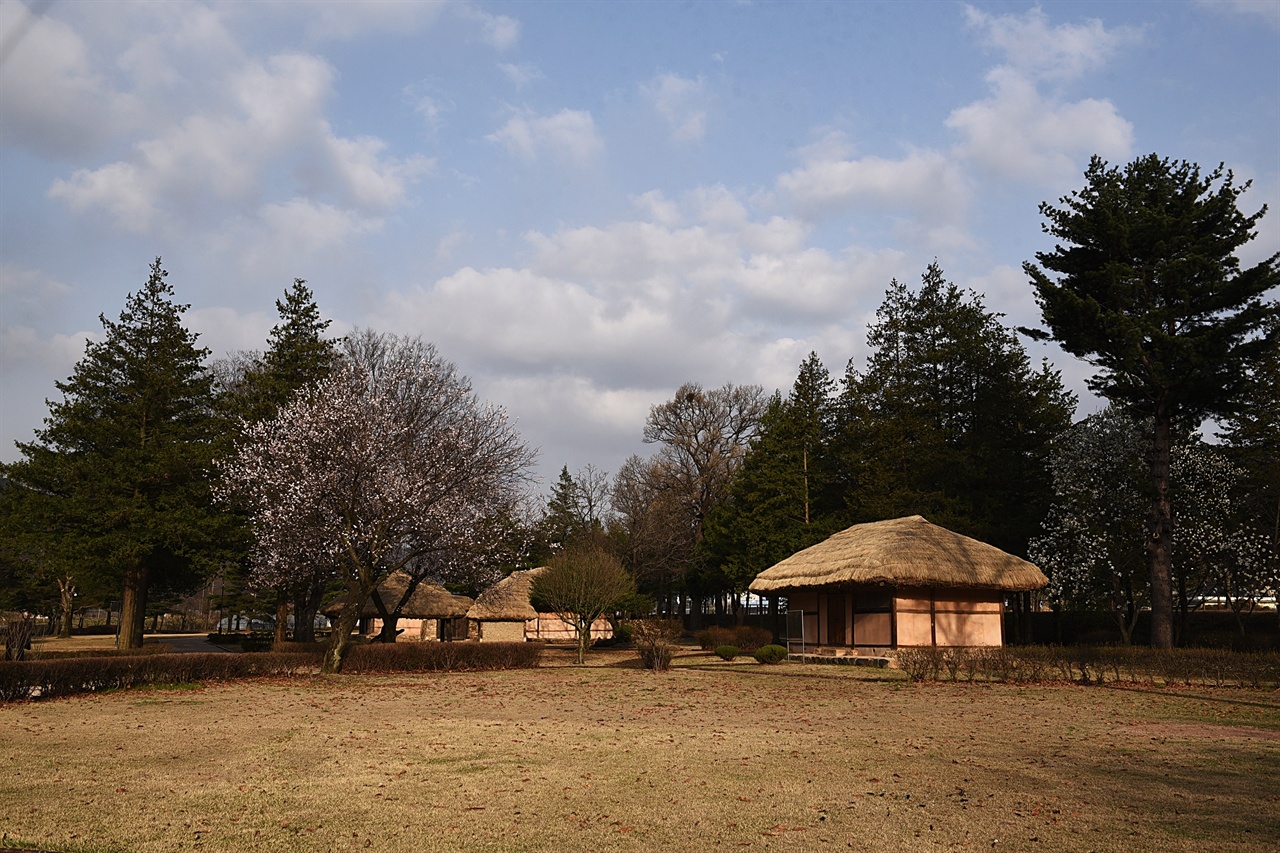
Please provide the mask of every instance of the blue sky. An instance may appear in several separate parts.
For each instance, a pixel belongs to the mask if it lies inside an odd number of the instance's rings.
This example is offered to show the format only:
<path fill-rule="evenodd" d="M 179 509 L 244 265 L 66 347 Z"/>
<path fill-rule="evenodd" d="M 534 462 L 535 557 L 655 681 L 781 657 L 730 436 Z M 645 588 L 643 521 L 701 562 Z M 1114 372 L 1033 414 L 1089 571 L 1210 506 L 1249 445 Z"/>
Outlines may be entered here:
<path fill-rule="evenodd" d="M 865 330 L 891 278 L 914 283 L 931 260 L 1014 324 L 1035 325 L 1039 317 L 1020 263 L 1049 246 L 1036 206 L 1077 188 L 1092 153 L 1119 164 L 1148 152 L 1229 168 L 1254 183 L 1245 207 L 1272 207 L 1243 260 L 1253 263 L 1280 249 L 1280 2 L 1142 3 L 581 3 L 23 2 L 0 1 L 0 459 L 12 460 L 90 339 L 161 255 L 192 326 L 215 354 L 263 347 L 277 300 L 294 277 L 307 278 L 336 333 L 358 326 L 425 336 L 472 378 L 481 397 L 506 407 L 540 455 L 543 476 L 592 464 L 612 473 L 630 453 L 648 453 L 640 438 L 646 412 L 686 381 L 789 387 L 805 354 L 816 350 L 834 374 L 866 360 Z M 1055 349 L 1036 346 L 1080 393 L 1090 368 Z"/>

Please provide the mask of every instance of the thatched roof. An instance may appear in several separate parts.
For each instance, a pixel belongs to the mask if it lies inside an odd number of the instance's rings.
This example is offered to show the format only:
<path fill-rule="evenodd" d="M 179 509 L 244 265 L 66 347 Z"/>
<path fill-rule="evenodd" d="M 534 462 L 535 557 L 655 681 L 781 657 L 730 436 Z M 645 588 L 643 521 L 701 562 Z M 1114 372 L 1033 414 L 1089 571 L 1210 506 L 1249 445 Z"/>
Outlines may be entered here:
<path fill-rule="evenodd" d="M 481 621 L 521 621 L 536 618 L 537 613 L 530 601 L 533 580 L 545 570 L 546 566 L 532 569 L 514 572 L 487 589 L 479 595 L 474 604 L 467 613 L 468 618 Z"/>
<path fill-rule="evenodd" d="M 440 584 L 424 579 L 419 584 L 399 615 L 405 618 L 454 618 L 464 616 L 474 602 L 470 597 L 452 594 Z M 379 596 L 387 609 L 394 608 L 403 596 L 410 582 L 409 576 L 401 571 L 391 575 L 378 586 Z M 361 609 L 361 617 L 379 617 L 371 595 L 364 603 Z M 343 599 L 339 598 L 321 609 L 327 615 L 336 614 L 341 608 Z"/>
<path fill-rule="evenodd" d="M 824 541 L 799 552 L 760 573 L 748 588 L 756 593 L 842 584 L 883 583 L 898 586 L 939 586 L 1024 591 L 1042 588 L 1049 581 L 1035 565 L 987 544 L 935 525 L 918 516 L 855 525 L 835 534 Z"/>

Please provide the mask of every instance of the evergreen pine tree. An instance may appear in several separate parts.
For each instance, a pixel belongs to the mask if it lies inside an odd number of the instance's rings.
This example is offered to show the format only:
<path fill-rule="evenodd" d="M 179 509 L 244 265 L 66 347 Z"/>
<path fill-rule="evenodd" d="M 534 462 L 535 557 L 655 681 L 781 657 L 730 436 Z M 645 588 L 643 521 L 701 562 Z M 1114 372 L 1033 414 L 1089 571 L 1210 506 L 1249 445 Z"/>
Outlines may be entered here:
<path fill-rule="evenodd" d="M 966 293 L 947 281 L 936 262 L 925 271 L 919 291 L 914 293 L 894 280 L 867 336 L 873 351 L 864 374 L 848 368 L 838 405 L 838 459 L 850 520 L 860 522 L 920 514 L 941 525 L 1023 556 L 1049 504 L 1050 484 L 1046 466 L 1049 441 L 1069 426 L 1075 399 L 1062 388 L 1059 374 L 1046 366 L 1034 371 L 1023 346 L 974 293 Z"/>
<path fill-rule="evenodd" d="M 211 375 L 202 364 L 208 351 L 196 345 L 197 336 L 181 324 L 187 306 L 176 304 L 158 257 L 143 288 L 128 297 L 118 322 L 100 316 L 106 337 L 90 343 L 69 380 L 56 384 L 64 399 L 49 402 L 49 414 L 32 443 L 17 443 L 23 459 L 5 467 L 5 476 L 20 486 L 27 534 L 43 539 L 65 559 L 74 559 L 88 571 L 100 572 L 119 583 L 121 592 L 120 648 L 141 647 L 148 592 L 155 586 L 188 587 L 215 563 L 229 539 L 229 518 L 211 507 L 210 482 L 221 427 L 215 415 Z"/>
<path fill-rule="evenodd" d="M 1280 329 L 1265 330 L 1277 307 L 1262 298 L 1280 284 L 1280 253 L 1243 270 L 1236 252 L 1256 236 L 1255 226 L 1267 208 L 1246 216 L 1237 203 L 1249 185 L 1235 186 L 1233 174 L 1220 166 L 1205 177 L 1194 163 L 1168 161 L 1152 153 L 1118 169 L 1095 157 L 1085 173 L 1086 187 L 1060 200 L 1062 208 L 1041 204 L 1045 232 L 1062 242 L 1025 265 L 1048 330 L 1029 333 L 1059 341 L 1065 350 L 1094 364 L 1099 369 L 1089 383 L 1092 390 L 1135 415 L 1152 417 L 1150 469 L 1152 497 L 1148 520 L 1153 646 L 1171 646 L 1174 508 L 1170 498 L 1170 465 L 1175 432 L 1183 425 L 1196 426 L 1205 416 L 1230 416 L 1240 404 L 1251 365 L 1280 338 Z"/>
<path fill-rule="evenodd" d="M 761 571 L 793 553 L 826 537 L 838 527 L 834 511 L 839 509 L 838 498 L 834 496 L 830 448 L 834 383 L 816 353 L 811 353 L 801 365 L 797 378 L 787 398 L 776 393 L 769 401 L 761 421 L 760 434 L 752 444 L 733 480 L 728 500 L 718 505 L 710 514 L 706 528 L 708 548 L 728 587 L 740 591 Z"/>

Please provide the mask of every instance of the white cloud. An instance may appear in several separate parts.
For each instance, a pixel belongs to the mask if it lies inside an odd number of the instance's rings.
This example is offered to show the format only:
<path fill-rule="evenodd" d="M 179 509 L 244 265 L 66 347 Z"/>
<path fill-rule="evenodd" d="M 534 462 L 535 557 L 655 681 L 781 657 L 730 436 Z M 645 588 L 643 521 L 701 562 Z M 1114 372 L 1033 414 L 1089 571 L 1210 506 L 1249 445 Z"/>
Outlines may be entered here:
<path fill-rule="evenodd" d="M 543 73 L 534 65 L 528 63 L 524 64 L 500 63 L 498 67 L 516 88 L 520 90 L 533 82 L 544 78 Z"/>
<path fill-rule="evenodd" d="M 1280 30 L 1280 3 L 1275 0 L 1198 0 L 1197 5 L 1202 8 L 1220 14 L 1228 13 L 1240 16 L 1245 23 L 1255 20 L 1259 20 L 1274 29 Z"/>
<path fill-rule="evenodd" d="M 510 153 L 526 161 L 533 162 L 549 156 L 568 165 L 580 165 L 592 160 L 603 150 L 603 144 L 590 112 L 566 109 L 549 116 L 538 116 L 525 112 L 512 116 L 503 127 L 486 138 L 503 146 Z"/>
<path fill-rule="evenodd" d="M 679 142 L 700 142 L 705 135 L 707 114 L 705 104 L 707 96 L 705 83 L 701 78 L 695 79 L 683 78 L 675 74 L 667 73 L 658 76 L 640 86 L 641 93 L 650 101 L 653 107 L 671 128 L 672 138 Z"/>
<path fill-rule="evenodd" d="M 476 24 L 479 28 L 480 38 L 483 42 L 500 51 L 513 47 L 519 40 L 521 32 L 520 22 L 508 16 L 488 13 L 469 3 L 465 3 L 453 7 L 460 18 Z"/>
<path fill-rule="evenodd" d="M 913 149 L 897 160 L 877 156 L 851 157 L 852 147 L 840 132 L 828 132 L 817 143 L 801 150 L 807 158 L 801 167 L 778 177 L 777 190 L 807 218 L 816 219 L 830 214 L 853 211 L 903 215 L 914 221 L 930 240 L 948 245 L 965 244 L 963 224 L 971 192 L 963 171 L 955 160 L 944 153 L 929 149 Z"/>
<path fill-rule="evenodd" d="M 1054 184 L 1080 172 L 1090 156 L 1095 153 L 1110 159 L 1124 159 L 1131 154 L 1134 132 L 1132 124 L 1124 119 L 1109 100 L 1087 99 L 1071 103 L 1060 103 L 1044 98 L 1030 81 L 1008 68 L 997 68 L 987 76 L 993 91 L 990 97 L 953 111 L 945 124 L 962 135 L 959 153 L 991 173 L 1028 182 Z"/>
<path fill-rule="evenodd" d="M 233 12 L 246 18 L 262 13 L 263 7 L 279 15 L 299 20 L 310 40 L 323 41 L 351 40 L 368 35 L 384 33 L 400 35 L 416 32 L 436 21 L 448 4 L 442 0 L 362 0 L 355 2 L 298 3 L 293 0 L 276 0 L 266 3 L 259 2 L 230 7 Z"/>
<path fill-rule="evenodd" d="M 10 263 L 0 263 L 0 299 L 3 303 L 7 319 L 32 318 L 42 314 L 47 314 L 51 306 L 62 301 L 72 290 L 69 286 L 46 272 Z"/>
<path fill-rule="evenodd" d="M 1009 66 L 1030 77 L 1054 79 L 1071 79 L 1102 66 L 1120 50 L 1142 40 L 1142 30 L 1130 26 L 1108 30 L 1099 19 L 1089 19 L 1083 24 L 1062 24 L 1050 26 L 1046 14 L 1038 8 L 1031 9 L 1023 16 L 1007 15 L 995 16 L 971 7 L 966 7 L 967 25 L 979 32 L 985 43 L 1005 53 Z"/>
<path fill-rule="evenodd" d="M 325 61 L 309 55 L 287 54 L 248 64 L 229 76 L 224 87 L 226 106 L 208 105 L 135 144 L 133 157 L 94 169 L 81 169 L 51 185 L 49 196 L 62 199 L 77 213 L 100 209 L 122 230 L 138 233 L 231 212 L 242 215 L 259 208 L 273 181 L 291 177 L 311 203 L 339 206 L 377 217 L 403 202 L 408 186 L 432 168 L 432 161 L 419 155 L 401 159 L 386 156 L 384 143 L 375 137 L 344 138 L 334 134 L 322 110 L 331 93 L 334 71 Z"/>
<path fill-rule="evenodd" d="M 7 53 L 0 79 L 0 144 L 24 146 L 37 154 L 67 156 L 86 153 L 107 137 L 131 107 L 127 99 L 112 90 L 107 80 L 92 68 L 86 43 L 69 25 L 47 16 L 32 20 L 25 4 L 12 0 L 0 4 L 0 32 Z"/>

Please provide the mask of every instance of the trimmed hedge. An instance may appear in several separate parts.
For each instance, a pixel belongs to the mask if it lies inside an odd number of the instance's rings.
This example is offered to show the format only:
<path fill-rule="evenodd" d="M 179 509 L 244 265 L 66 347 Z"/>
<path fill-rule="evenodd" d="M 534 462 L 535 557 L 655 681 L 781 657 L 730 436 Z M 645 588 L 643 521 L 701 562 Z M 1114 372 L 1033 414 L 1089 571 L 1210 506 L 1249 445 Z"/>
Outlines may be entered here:
<path fill-rule="evenodd" d="M 105 690 L 258 677 L 287 676 L 319 672 L 323 657 L 324 647 L 317 645 L 302 651 L 281 652 L 176 654 L 143 654 L 0 662 L 0 701 L 52 698 Z M 471 671 L 538 667 L 543 647 L 535 643 L 427 643 L 365 644 L 352 648 L 344 664 L 344 673 L 451 671 Z"/>
<path fill-rule="evenodd" d="M 44 699 L 112 689 L 125 689 L 147 685 L 163 685 L 264 676 L 292 675 L 316 668 L 317 660 L 309 656 L 266 653 L 250 655 L 207 653 L 83 658 L 22 662 L 0 662 L 0 701 L 13 701 L 31 698 Z"/>
<path fill-rule="evenodd" d="M 425 671 L 471 671 L 531 668 L 539 666 L 544 648 L 542 643 L 522 642 L 405 642 L 389 644 L 374 643 L 352 647 L 344 663 L 343 673 Z"/>
<path fill-rule="evenodd" d="M 898 665 L 914 681 L 983 681 L 1013 683 L 1036 683 L 1046 681 L 1066 681 L 1087 684 L 1121 683 L 1227 687 L 1280 688 L 1280 652 L 1239 652 L 1217 648 L 1157 649 L 1133 646 L 1029 646 L 984 648 L 900 648 L 896 654 Z"/>

